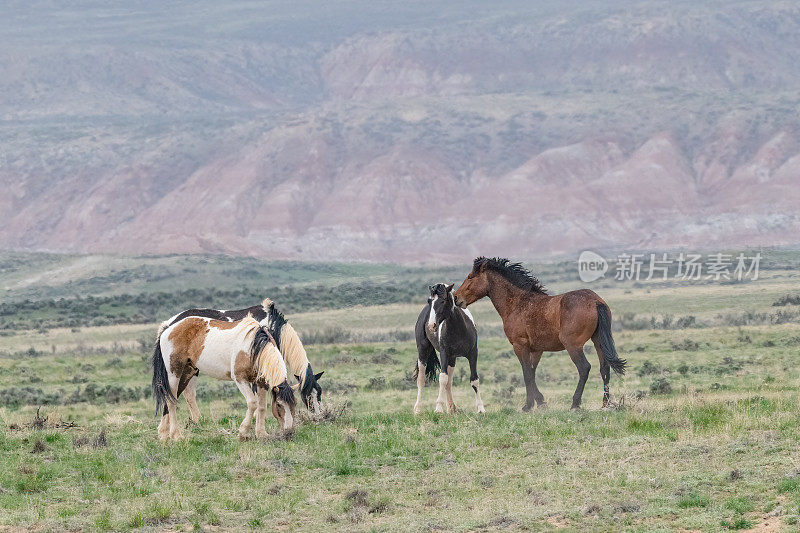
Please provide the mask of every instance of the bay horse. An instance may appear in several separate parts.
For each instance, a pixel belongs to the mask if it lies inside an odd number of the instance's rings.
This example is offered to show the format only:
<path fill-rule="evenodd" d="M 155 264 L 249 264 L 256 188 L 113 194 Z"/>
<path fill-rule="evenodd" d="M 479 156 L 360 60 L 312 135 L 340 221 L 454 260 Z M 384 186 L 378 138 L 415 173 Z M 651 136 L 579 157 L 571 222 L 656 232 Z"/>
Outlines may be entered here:
<path fill-rule="evenodd" d="M 610 369 L 621 375 L 625 373 L 626 361 L 618 357 L 611 331 L 611 312 L 606 302 L 591 290 L 583 289 L 550 296 L 537 279 L 519 263 L 512 263 L 508 259 L 479 257 L 474 260 L 472 270 L 455 293 L 456 303 L 463 308 L 488 295 L 502 320 L 504 331 L 520 362 L 526 387 L 526 402 L 522 411 L 529 411 L 534 405 L 545 406 L 544 397 L 536 386 L 535 373 L 543 352 L 567 350 L 578 371 L 579 381 L 572 399 L 572 409 L 580 408 L 583 390 L 591 367 L 583 352 L 583 345 L 591 338 L 597 352 L 604 389 L 603 408 L 608 405 L 610 398 L 609 387 Z"/>
<path fill-rule="evenodd" d="M 249 314 L 266 328 L 275 340 L 289 370 L 300 384 L 300 395 L 305 407 L 319 415 L 322 396 L 322 389 L 318 382 L 325 371 L 314 374 L 303 345 L 297 333 L 271 300 L 267 298 L 259 305 L 237 310 L 222 310 L 203 308 L 197 308 L 186 310 L 161 323 L 157 336 L 160 337 L 162 331 L 175 322 L 191 316 L 204 317 L 216 320 L 231 322 L 240 320 Z M 185 395 L 191 418 L 195 423 L 200 419 L 200 413 L 196 400 L 196 378 L 192 378 L 185 390 Z"/>
<path fill-rule="evenodd" d="M 437 369 L 441 369 L 439 376 L 439 394 L 435 408 L 435 412 L 444 412 L 445 397 L 448 403 L 448 412 L 453 413 L 456 409 L 452 394 L 452 381 L 456 357 L 466 357 L 470 365 L 470 383 L 475 393 L 475 407 L 480 414 L 485 412 L 479 389 L 479 380 L 476 367 L 478 353 L 477 346 L 477 331 L 474 320 L 470 312 L 455 305 L 453 286 L 440 283 L 429 287 L 430 295 L 428 302 L 419 315 L 415 329 L 418 357 L 414 373 L 418 388 L 417 400 L 413 410 L 415 414 L 421 413 L 422 392 L 427 378 L 432 380 L 435 376 Z M 438 350 L 440 357 L 435 354 Z"/>
<path fill-rule="evenodd" d="M 181 438 L 181 429 L 177 422 L 177 399 L 192 379 L 201 371 L 215 379 L 234 381 L 247 402 L 247 413 L 239 429 L 240 440 L 248 437 L 254 412 L 256 416 L 256 437 L 266 437 L 265 420 L 267 392 L 271 393 L 273 414 L 284 431 L 293 429 L 296 406 L 293 388 L 288 384 L 286 366 L 274 339 L 252 316 L 248 315 L 239 321 L 229 322 L 200 317 L 187 317 L 174 322 L 160 333 L 153 355 L 153 376 L 152 383 L 157 410 L 164 409 L 158 429 L 159 437 L 163 440 Z"/>

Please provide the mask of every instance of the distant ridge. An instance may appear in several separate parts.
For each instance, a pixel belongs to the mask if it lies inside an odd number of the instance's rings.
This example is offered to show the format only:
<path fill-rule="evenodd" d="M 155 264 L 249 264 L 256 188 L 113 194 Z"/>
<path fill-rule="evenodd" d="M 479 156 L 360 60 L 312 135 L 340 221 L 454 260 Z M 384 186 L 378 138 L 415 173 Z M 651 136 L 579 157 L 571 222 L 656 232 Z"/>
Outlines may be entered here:
<path fill-rule="evenodd" d="M 701 248 L 800 244 L 800 5 L 778 1 L 669 3 L 655 1 L 539 4 L 521 0 L 492 4 L 463 2 L 409 3 L 376 6 L 366 0 L 330 5 L 322 12 L 302 3 L 276 4 L 267 10 L 246 2 L 202 2 L 137 11 L 89 3 L 80 7 L 50 6 L 50 17 L 39 17 L 26 3 L 12 3 L 0 25 L 0 122 L 4 141 L 0 155 L 0 249 L 70 252 L 221 253 L 313 260 L 466 261 L 477 255 L 535 257 L 600 247 Z"/>

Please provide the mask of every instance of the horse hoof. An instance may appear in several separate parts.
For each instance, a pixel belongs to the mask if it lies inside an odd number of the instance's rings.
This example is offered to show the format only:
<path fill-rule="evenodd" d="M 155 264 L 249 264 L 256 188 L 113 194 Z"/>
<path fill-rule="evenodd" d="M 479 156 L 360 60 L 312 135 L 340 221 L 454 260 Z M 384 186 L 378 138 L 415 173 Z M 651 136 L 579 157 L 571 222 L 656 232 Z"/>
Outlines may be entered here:
<path fill-rule="evenodd" d="M 240 442 L 244 442 L 250 440 L 250 439 L 249 435 L 241 434 L 239 434 L 239 440 Z"/>
<path fill-rule="evenodd" d="M 437 405 L 435 408 L 435 412 L 438 413 L 444 413 L 444 410 L 441 405 Z"/>
<path fill-rule="evenodd" d="M 570 409 L 572 410 L 570 411 L 577 411 L 581 410 L 581 406 L 579 405 L 572 405 Z"/>
<path fill-rule="evenodd" d="M 522 412 L 526 412 L 526 413 L 531 411 L 532 407 L 532 406 L 527 404 L 522 407 Z"/>
<path fill-rule="evenodd" d="M 448 409 L 448 413 L 450 414 L 454 414 L 457 412 L 457 408 L 454 406 L 450 406 Z"/>
<path fill-rule="evenodd" d="M 486 412 L 483 406 L 477 408 L 477 412 L 480 414 L 485 414 Z"/>
<path fill-rule="evenodd" d="M 266 431 L 262 431 L 264 432 L 257 432 L 256 434 L 256 438 L 262 440 L 267 439 L 268 435 Z"/>
<path fill-rule="evenodd" d="M 542 403 L 538 403 L 536 407 L 538 411 L 539 410 L 545 410 L 548 408 L 548 404 L 544 402 L 540 402 Z"/>

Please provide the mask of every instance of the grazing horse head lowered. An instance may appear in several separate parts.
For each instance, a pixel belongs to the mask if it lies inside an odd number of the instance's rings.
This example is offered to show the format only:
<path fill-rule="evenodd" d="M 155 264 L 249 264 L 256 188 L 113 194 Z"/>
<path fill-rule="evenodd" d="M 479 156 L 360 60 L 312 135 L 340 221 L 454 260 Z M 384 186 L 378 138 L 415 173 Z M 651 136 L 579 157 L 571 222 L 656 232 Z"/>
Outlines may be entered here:
<path fill-rule="evenodd" d="M 322 389 L 318 382 L 324 372 L 314 373 L 304 347 L 297 333 L 271 300 L 267 298 L 259 305 L 237 310 L 223 310 L 203 308 L 188 309 L 161 323 L 157 338 L 168 327 L 178 321 L 191 316 L 231 322 L 240 320 L 249 314 L 269 331 L 282 355 L 290 373 L 297 379 L 301 398 L 305 406 L 316 414 L 320 414 L 320 407 L 322 400 Z M 196 379 L 191 379 L 186 389 L 186 398 L 193 421 L 198 421 L 200 414 L 195 395 Z"/>
<path fill-rule="evenodd" d="M 287 380 L 286 365 L 271 334 L 252 316 L 248 315 L 239 321 L 229 322 L 202 317 L 190 316 L 176 321 L 164 329 L 159 337 L 153 356 L 153 387 L 157 408 L 164 407 L 158 431 L 162 440 L 181 438 L 181 429 L 177 422 L 177 399 L 199 372 L 219 380 L 233 380 L 247 401 L 247 413 L 239 429 L 240 438 L 247 439 L 255 412 L 256 418 L 256 437 L 266 437 L 264 419 L 266 411 L 267 392 L 271 394 L 273 402 L 273 414 L 284 431 L 293 429 L 296 418 L 296 403 L 293 391 Z"/>

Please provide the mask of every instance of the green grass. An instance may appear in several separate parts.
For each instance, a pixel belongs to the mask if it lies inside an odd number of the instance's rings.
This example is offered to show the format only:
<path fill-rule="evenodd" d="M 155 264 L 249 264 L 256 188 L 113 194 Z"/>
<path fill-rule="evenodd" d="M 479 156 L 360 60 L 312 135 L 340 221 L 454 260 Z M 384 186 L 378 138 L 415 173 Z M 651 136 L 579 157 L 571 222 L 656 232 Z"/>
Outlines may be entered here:
<path fill-rule="evenodd" d="M 649 313 L 713 295 L 717 306 L 696 314 L 706 325 L 688 329 L 624 329 L 615 332 L 616 345 L 631 366 L 627 376 L 611 376 L 614 409 L 600 410 L 602 388 L 593 351 L 588 356 L 593 365 L 581 412 L 568 410 L 577 374 L 566 353 L 545 354 L 536 377 L 550 407 L 522 414 L 524 396 L 519 365 L 505 338 L 490 334 L 500 324 L 489 303 L 475 305 L 476 319 L 489 333 L 481 336 L 478 368 L 487 415 L 475 414 L 466 363 L 459 361 L 454 375 L 455 415 L 434 414 L 435 383 L 425 388 L 423 415 L 411 414 L 416 387 L 409 379 L 417 353 L 413 341 L 312 344 L 307 349 L 316 371 L 324 370 L 325 402 L 349 406 L 335 422 L 300 424 L 292 440 L 238 441 L 236 432 L 246 407 L 235 386 L 200 378 L 201 423 L 186 427 L 184 441 L 163 445 L 156 437 L 157 418 L 147 390 L 150 378 L 147 362 L 155 324 L 13 332 L 0 341 L 0 393 L 19 401 L 0 406 L 0 526 L 43 529 L 142 530 L 242 529 L 466 531 L 507 528 L 646 531 L 743 529 L 769 523 L 790 529 L 799 522 L 800 486 L 796 460 L 800 430 L 800 367 L 796 362 L 800 323 L 731 326 L 714 319 L 719 313 L 765 312 L 793 281 L 789 273 L 776 272 L 758 285 L 675 287 L 598 287 L 615 312 Z M 293 314 L 289 317 L 301 332 L 340 326 L 359 338 L 412 325 L 421 304 L 392 305 Z M 39 407 L 49 422 L 72 421 L 75 427 L 28 428 Z M 651 385 L 656 378 L 668 381 L 671 392 L 652 393 Z M 275 437 L 278 425 L 270 417 L 267 428 Z M 179 417 L 186 424 L 187 411 L 182 401 Z M 697 349 L 674 349 L 680 343 Z"/>

